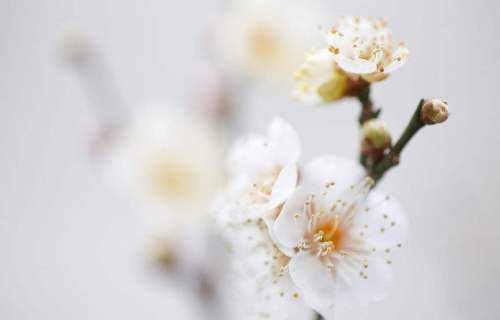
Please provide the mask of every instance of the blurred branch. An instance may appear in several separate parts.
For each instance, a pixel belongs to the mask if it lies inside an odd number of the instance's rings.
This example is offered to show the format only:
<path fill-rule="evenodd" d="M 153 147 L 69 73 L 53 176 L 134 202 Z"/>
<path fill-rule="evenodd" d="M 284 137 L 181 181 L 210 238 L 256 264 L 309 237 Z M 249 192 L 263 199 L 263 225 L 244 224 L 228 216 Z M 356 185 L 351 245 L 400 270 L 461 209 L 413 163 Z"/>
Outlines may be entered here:
<path fill-rule="evenodd" d="M 101 124 L 104 128 L 108 128 L 122 125 L 128 116 L 124 101 L 119 89 L 106 61 L 97 51 L 97 50 L 84 35 L 77 31 L 71 31 L 66 33 L 63 37 L 61 45 L 61 54 L 65 62 L 74 69 L 75 73 L 79 77 L 81 86 L 85 92 L 96 115 Z"/>

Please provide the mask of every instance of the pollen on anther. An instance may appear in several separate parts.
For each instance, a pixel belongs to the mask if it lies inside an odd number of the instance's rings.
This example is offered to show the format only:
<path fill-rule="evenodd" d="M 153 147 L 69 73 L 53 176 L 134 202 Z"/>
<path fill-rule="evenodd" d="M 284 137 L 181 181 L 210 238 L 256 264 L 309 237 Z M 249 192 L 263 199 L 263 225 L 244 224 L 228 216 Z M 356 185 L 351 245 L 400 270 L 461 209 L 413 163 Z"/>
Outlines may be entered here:
<path fill-rule="evenodd" d="M 300 295 L 296 292 L 294 293 L 293 294 L 293 298 L 297 299 L 299 296 Z"/>
<path fill-rule="evenodd" d="M 385 232 L 385 228 L 380 228 L 380 232 L 383 233 Z"/>

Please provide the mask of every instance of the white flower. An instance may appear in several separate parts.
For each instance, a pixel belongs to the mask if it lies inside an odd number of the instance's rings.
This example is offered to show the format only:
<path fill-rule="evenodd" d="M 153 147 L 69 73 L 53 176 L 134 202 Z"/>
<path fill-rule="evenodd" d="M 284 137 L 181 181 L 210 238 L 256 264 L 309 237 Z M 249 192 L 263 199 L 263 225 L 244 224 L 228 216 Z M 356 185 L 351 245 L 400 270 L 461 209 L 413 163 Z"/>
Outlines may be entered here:
<path fill-rule="evenodd" d="M 208 123 L 195 115 L 165 103 L 157 103 L 145 106 L 134 115 L 130 122 L 120 133 L 117 140 L 108 153 L 105 163 L 106 174 L 112 181 L 146 206 L 156 212 L 151 218 L 152 227 L 156 229 L 175 227 L 175 223 L 171 223 L 172 216 L 179 218 L 200 218 L 208 214 L 211 200 L 223 180 L 222 159 L 223 144 L 213 127 Z"/>
<path fill-rule="evenodd" d="M 297 0 L 236 0 L 230 1 L 226 10 L 217 25 L 214 35 L 215 48 L 218 59 L 231 74 L 262 80 L 282 81 L 291 79 L 294 71 L 301 63 L 304 52 L 314 44 L 312 40 L 311 35 L 319 22 L 316 13 L 308 2 Z"/>
<path fill-rule="evenodd" d="M 317 104 L 323 102 L 333 102 L 343 97 L 347 86 L 348 76 L 338 68 L 335 62 L 332 58 L 332 54 L 328 49 L 312 50 L 306 57 L 306 61 L 295 74 L 296 86 L 294 95 L 306 104 Z"/>
<path fill-rule="evenodd" d="M 224 210 L 230 215 L 239 215 L 239 221 L 260 217 L 265 219 L 267 223 L 272 223 L 276 217 L 280 207 L 294 190 L 297 184 L 298 177 L 297 164 L 300 153 L 300 144 L 298 136 L 294 129 L 284 120 L 277 118 L 272 121 L 269 127 L 267 136 L 257 135 L 249 135 L 236 142 L 229 153 L 229 182 L 228 189 L 224 198 L 228 204 Z"/>
<path fill-rule="evenodd" d="M 332 29 L 328 36 L 328 40 L 329 50 L 333 53 L 333 58 L 341 69 L 348 73 L 362 75 L 364 79 L 370 82 L 383 80 L 392 72 L 399 68 L 407 61 L 409 54 L 409 50 L 401 43 L 394 49 L 392 35 L 386 24 L 383 20 L 374 21 L 361 17 L 348 16 L 341 19 L 339 23 Z"/>
<path fill-rule="evenodd" d="M 230 225 L 227 240 L 230 245 L 232 268 L 226 285 L 230 308 L 236 313 L 231 315 L 230 319 L 251 319 L 300 320 L 312 318 L 312 310 L 303 300 L 290 278 L 287 268 L 290 258 L 282 252 L 271 239 L 265 223 L 262 219 L 255 219 L 240 224 Z"/>
<path fill-rule="evenodd" d="M 292 196 L 288 199 L 274 225 L 274 235 L 279 246 L 287 248 L 291 258 L 289 265 L 290 276 L 308 304 L 328 319 L 332 318 L 336 304 L 352 305 L 380 299 L 384 297 L 390 275 L 391 254 L 399 248 L 406 233 L 407 222 L 401 207 L 395 200 L 376 191 L 369 191 L 372 182 L 370 178 L 363 179 L 363 169 L 355 163 L 331 156 L 316 159 L 307 164 L 301 172 L 301 183 Z"/>

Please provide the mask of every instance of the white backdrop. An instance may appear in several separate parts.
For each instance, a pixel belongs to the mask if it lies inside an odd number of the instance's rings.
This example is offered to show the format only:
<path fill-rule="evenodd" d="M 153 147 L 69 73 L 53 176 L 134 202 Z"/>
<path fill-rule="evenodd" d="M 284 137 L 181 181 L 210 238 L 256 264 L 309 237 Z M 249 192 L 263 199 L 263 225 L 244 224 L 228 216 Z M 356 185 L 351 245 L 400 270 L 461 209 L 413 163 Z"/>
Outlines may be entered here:
<path fill-rule="evenodd" d="M 147 276 L 143 253 L 142 229 L 127 204 L 114 197 L 101 183 L 89 160 L 87 146 L 92 120 L 85 97 L 75 78 L 61 66 L 56 50 L 61 31 L 68 25 L 80 27 L 95 40 L 108 57 L 127 101 L 132 105 L 153 97 L 172 97 L 182 100 L 190 99 L 201 50 L 201 35 L 218 7 L 216 1 L 198 0 L 170 1 L 53 0 L 0 0 L 0 319 L 183 319 L 189 312 L 182 297 L 172 297 L 162 280 Z M 340 310 L 338 319 L 499 319 L 498 290 L 500 286 L 500 207 L 498 187 L 500 183 L 500 136 L 497 120 L 500 101 L 496 76 L 500 75 L 498 31 L 500 27 L 499 2 L 443 0 L 425 1 L 353 0 L 332 2 L 332 22 L 340 14 L 386 16 L 397 38 L 405 40 L 412 53 L 409 63 L 388 81 L 374 86 L 374 99 L 385 106 L 384 116 L 395 133 L 400 131 L 421 96 L 441 96 L 449 102 L 452 117 L 445 125 L 424 129 L 404 152 L 401 166 L 389 174 L 381 187 L 397 196 L 406 206 L 412 222 L 411 235 L 402 258 L 396 266 L 396 285 L 386 301 L 357 310 Z M 282 115 L 296 126 L 304 139 L 305 158 L 328 152 L 356 157 L 356 102 L 348 100 L 330 108 L 313 109 L 301 106 L 288 99 L 262 95 L 247 104 L 246 128 L 262 130 L 274 115 Z"/>

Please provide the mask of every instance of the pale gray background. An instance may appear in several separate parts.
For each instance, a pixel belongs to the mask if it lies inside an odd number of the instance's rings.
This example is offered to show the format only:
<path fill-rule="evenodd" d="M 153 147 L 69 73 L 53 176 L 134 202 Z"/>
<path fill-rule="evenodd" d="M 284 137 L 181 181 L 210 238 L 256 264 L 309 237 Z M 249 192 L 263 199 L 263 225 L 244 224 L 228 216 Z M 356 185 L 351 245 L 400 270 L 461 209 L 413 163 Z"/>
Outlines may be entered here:
<path fill-rule="evenodd" d="M 148 276 L 143 258 L 142 230 L 127 204 L 119 201 L 102 185 L 89 159 L 87 146 L 92 120 L 85 98 L 75 78 L 61 67 L 56 48 L 61 31 L 66 25 L 76 25 L 91 35 L 108 56 L 128 102 L 132 105 L 153 97 L 187 98 L 194 85 L 189 82 L 195 73 L 195 62 L 201 58 L 201 34 L 218 7 L 215 1 L 201 0 L 168 1 L 52 0 L 40 1 L 0 0 L 0 319 L 184 319 L 184 300 L 170 295 L 163 282 Z M 398 38 L 404 38 L 412 52 L 410 62 L 389 81 L 375 86 L 375 99 L 386 107 L 383 115 L 394 131 L 399 133 L 420 96 L 441 96 L 449 100 L 452 116 L 448 124 L 427 129 L 418 136 L 404 153 L 401 166 L 389 174 L 381 187 L 395 194 L 405 203 L 412 220 L 411 237 L 396 268 L 397 284 L 387 301 L 354 311 L 340 310 L 338 319 L 499 319 L 498 292 L 500 288 L 500 205 L 499 201 L 500 167 L 498 112 L 499 106 L 499 7 L 497 1 L 394 1 L 332 1 L 333 12 L 387 17 Z M 298 128 L 304 140 L 305 158 L 327 152 L 355 157 L 357 128 L 353 122 L 358 110 L 354 101 L 347 101 L 327 109 L 309 109 L 283 99 L 258 98 L 249 105 L 247 127 L 262 130 L 273 115 L 281 114 Z"/>

